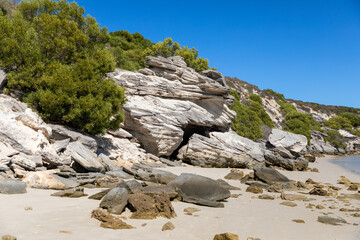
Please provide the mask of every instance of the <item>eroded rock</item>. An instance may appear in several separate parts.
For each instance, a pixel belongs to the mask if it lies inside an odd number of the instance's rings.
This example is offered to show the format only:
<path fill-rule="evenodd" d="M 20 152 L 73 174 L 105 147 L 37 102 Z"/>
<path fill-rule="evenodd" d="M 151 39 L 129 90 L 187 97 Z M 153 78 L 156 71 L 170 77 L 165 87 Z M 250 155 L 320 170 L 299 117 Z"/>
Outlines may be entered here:
<path fill-rule="evenodd" d="M 141 193 L 129 194 L 128 207 L 133 213 L 131 218 L 136 219 L 154 219 L 158 217 L 172 218 L 177 216 L 170 201 L 169 197 L 165 192 L 159 195 L 155 195 L 151 196 Z"/>

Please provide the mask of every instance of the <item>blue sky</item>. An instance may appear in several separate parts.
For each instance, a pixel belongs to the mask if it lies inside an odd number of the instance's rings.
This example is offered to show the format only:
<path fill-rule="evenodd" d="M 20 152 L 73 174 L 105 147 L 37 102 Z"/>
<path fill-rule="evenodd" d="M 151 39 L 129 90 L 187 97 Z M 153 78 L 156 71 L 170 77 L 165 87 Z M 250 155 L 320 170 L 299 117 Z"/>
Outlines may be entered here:
<path fill-rule="evenodd" d="M 340 105 L 360 108 L 360 0 L 276 0 L 218 1 L 207 0 L 156 1 L 119 1 L 78 0 L 79 5 L 84 6 L 87 13 L 95 17 L 100 24 L 107 27 L 110 31 L 127 30 L 132 33 L 138 32 L 155 43 L 170 37 L 182 45 L 198 48 L 200 56 L 207 58 L 210 62 L 210 66 L 214 66 L 225 75 L 239 78 L 252 84 L 258 85 L 262 89 L 269 88 L 284 94 L 286 98 L 332 105 Z"/>

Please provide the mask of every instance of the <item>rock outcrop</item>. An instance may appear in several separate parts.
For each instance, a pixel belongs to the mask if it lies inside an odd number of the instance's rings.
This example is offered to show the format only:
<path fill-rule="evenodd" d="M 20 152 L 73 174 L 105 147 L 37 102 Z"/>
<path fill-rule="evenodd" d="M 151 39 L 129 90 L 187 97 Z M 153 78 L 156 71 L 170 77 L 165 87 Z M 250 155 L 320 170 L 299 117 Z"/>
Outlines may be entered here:
<path fill-rule="evenodd" d="M 23 181 L 27 183 L 29 187 L 58 189 L 64 189 L 76 187 L 80 184 L 95 183 L 95 180 L 105 175 L 95 175 L 99 172 L 109 171 L 109 175 L 116 177 L 126 178 L 127 174 L 122 171 L 122 166 L 130 166 L 141 161 L 145 161 L 148 157 L 144 150 L 140 148 L 140 144 L 132 142 L 127 138 L 122 138 L 107 134 L 100 136 L 92 136 L 61 125 L 47 124 L 33 111 L 25 104 L 9 96 L 0 94 L 0 172 L 6 172 L 8 177 L 12 177 L 23 178 Z M 87 172 L 97 172 L 92 175 Z"/>
<path fill-rule="evenodd" d="M 277 129 L 272 129 L 268 139 L 270 143 L 274 146 L 278 148 L 284 148 L 290 151 L 292 151 L 298 153 L 302 151 L 306 148 L 307 143 L 307 139 L 304 135 L 296 134 L 284 131 Z"/>
<path fill-rule="evenodd" d="M 125 114 L 125 119 L 124 128 L 140 141 L 148 152 L 152 153 L 157 156 L 170 156 L 188 136 L 194 133 L 200 133 L 203 135 L 207 132 L 213 130 L 224 131 L 228 131 L 235 113 L 229 110 L 227 104 L 231 99 L 228 94 L 229 89 L 225 85 L 221 74 L 214 71 L 206 71 L 201 74 L 188 67 L 181 57 L 172 57 L 168 58 L 156 57 L 148 57 L 146 63 L 150 68 L 140 70 L 137 72 L 132 72 L 118 69 L 108 76 L 113 79 L 120 85 L 126 87 L 127 91 L 127 102 L 124 106 Z"/>
<path fill-rule="evenodd" d="M 262 149 L 260 144 L 252 141 L 252 140 L 242 137 L 233 132 L 228 132 L 224 133 L 220 132 L 210 132 L 210 138 L 195 134 L 191 137 L 187 145 L 183 146 L 179 151 L 178 158 L 194 165 L 204 167 L 246 167 L 250 168 L 254 166 L 264 165 L 264 155 L 265 151 Z"/>

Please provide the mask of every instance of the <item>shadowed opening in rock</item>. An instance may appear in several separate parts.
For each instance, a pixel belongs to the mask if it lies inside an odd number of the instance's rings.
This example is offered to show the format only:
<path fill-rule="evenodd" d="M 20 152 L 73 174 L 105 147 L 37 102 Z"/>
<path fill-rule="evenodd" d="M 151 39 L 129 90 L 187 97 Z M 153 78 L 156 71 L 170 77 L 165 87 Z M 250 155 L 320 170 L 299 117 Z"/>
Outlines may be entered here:
<path fill-rule="evenodd" d="M 194 133 L 204 136 L 209 137 L 209 133 L 214 130 L 208 127 L 197 126 L 195 125 L 189 124 L 182 130 L 184 131 L 183 140 L 177 149 L 171 154 L 170 159 L 176 159 L 179 151 L 180 149 L 181 148 L 187 144 L 188 144 L 189 140 Z"/>

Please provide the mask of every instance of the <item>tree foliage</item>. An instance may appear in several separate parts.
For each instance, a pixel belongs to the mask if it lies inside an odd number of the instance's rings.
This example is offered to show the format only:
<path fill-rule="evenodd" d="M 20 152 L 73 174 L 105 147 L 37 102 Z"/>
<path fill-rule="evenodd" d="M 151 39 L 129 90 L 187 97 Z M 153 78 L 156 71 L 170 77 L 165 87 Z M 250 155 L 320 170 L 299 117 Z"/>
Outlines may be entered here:
<path fill-rule="evenodd" d="M 103 79 L 106 73 L 115 70 L 115 59 L 105 45 L 109 38 L 106 28 L 100 28 L 95 19 L 90 16 L 84 17 L 85 10 L 74 2 L 70 3 L 65 0 L 56 1 L 48 0 L 22 0 L 17 9 L 11 16 L 0 16 L 0 66 L 7 72 L 8 86 L 9 90 L 20 90 L 23 94 L 23 99 L 38 112 L 45 120 L 58 122 L 67 124 L 94 134 L 103 132 L 107 128 L 117 128 L 123 118 L 120 109 L 125 100 L 124 89 L 117 86 L 113 81 Z"/>
<path fill-rule="evenodd" d="M 110 49 L 114 56 L 116 60 L 116 64 L 119 68 L 128 70 L 132 71 L 140 69 L 145 67 L 145 60 L 144 50 L 152 46 L 154 44 L 149 40 L 144 38 L 141 34 L 137 33 L 132 34 L 127 31 L 116 31 L 110 33 L 110 37 L 109 41 Z"/>
<path fill-rule="evenodd" d="M 243 105 L 240 101 L 240 97 L 236 91 L 232 90 L 231 89 L 230 93 L 235 99 L 233 104 L 230 108 L 236 112 L 236 115 L 233 121 L 232 128 L 238 135 L 249 138 L 253 140 L 256 140 L 261 138 L 263 134 L 262 129 L 261 131 L 261 126 L 264 125 L 271 127 L 275 127 L 274 124 L 269 116 L 265 111 L 262 105 L 262 101 L 259 96 L 254 94 L 250 95 L 250 99 Z"/>

